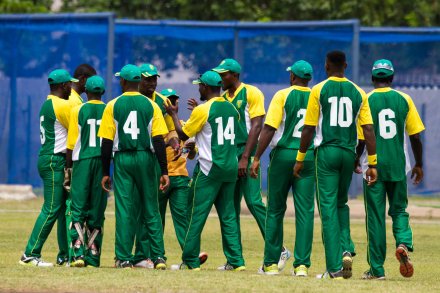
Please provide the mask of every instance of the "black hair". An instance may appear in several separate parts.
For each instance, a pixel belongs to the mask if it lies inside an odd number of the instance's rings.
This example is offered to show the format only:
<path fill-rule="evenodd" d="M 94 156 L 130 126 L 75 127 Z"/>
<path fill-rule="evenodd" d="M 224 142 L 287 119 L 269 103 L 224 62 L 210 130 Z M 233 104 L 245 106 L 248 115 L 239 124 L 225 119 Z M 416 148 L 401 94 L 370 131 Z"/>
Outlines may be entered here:
<path fill-rule="evenodd" d="M 373 82 L 382 83 L 392 83 L 393 81 L 394 75 L 390 75 L 392 76 L 384 77 L 378 77 L 372 76 L 372 80 Z"/>
<path fill-rule="evenodd" d="M 88 64 L 81 64 L 75 69 L 73 77 L 78 79 L 79 77 L 84 76 L 88 77 L 93 76 L 97 74 L 96 70 L 90 65 Z"/>
<path fill-rule="evenodd" d="M 332 52 L 328 52 L 326 56 L 328 62 L 338 69 L 342 69 L 346 63 L 346 56 L 344 52 L 340 51 L 330 51 Z"/>

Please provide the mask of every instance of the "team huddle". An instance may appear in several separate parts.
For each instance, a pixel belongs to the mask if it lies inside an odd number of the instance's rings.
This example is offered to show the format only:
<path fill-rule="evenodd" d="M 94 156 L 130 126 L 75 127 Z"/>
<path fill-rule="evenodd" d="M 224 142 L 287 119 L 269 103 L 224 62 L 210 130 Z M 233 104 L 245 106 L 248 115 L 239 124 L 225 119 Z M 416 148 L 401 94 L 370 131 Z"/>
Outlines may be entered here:
<path fill-rule="evenodd" d="M 103 240 L 104 214 L 110 189 L 114 189 L 116 227 L 115 238 L 115 268 L 135 267 L 162 270 L 167 268 L 164 244 L 165 213 L 169 203 L 177 239 L 182 251 L 182 262 L 170 269 L 198 271 L 209 255 L 201 250 L 201 234 L 213 205 L 219 217 L 225 262 L 218 270 L 241 271 L 246 269 L 242 251 L 240 215 L 242 197 L 256 221 L 264 241 L 264 259 L 258 273 L 269 275 L 279 275 L 292 255 L 283 242 L 283 224 L 289 190 L 293 192 L 296 226 L 293 269 L 293 276 L 307 277 L 310 265 L 313 239 L 315 198 L 321 219 L 326 265 L 325 272 L 316 277 L 334 279 L 351 278 L 355 247 L 350 234 L 350 213 L 348 203 L 348 192 L 353 172 L 363 175 L 368 247 L 367 259 L 370 267 L 361 278 L 369 280 L 384 280 L 386 251 L 385 214 L 387 196 L 401 275 L 410 278 L 415 271 L 408 255 L 413 251 L 413 241 L 408 212 L 407 175 L 410 171 L 416 185 L 423 179 L 422 145 L 420 135 L 425 128 L 410 96 L 391 88 L 395 70 L 390 60 L 382 59 L 373 63 L 372 80 L 375 89 L 368 94 L 345 77 L 346 57 L 340 50 L 327 53 L 325 64 L 327 79 L 309 89 L 313 74 L 312 66 L 302 59 L 286 69 L 290 74 L 290 86 L 274 94 L 266 114 L 263 94 L 259 89 L 240 80 L 241 66 L 235 59 L 225 59 L 219 65 L 192 82 L 199 87 L 200 101 L 191 98 L 187 102 L 192 114 L 187 121 L 180 120 L 178 114 L 180 96 L 174 89 L 156 91 L 159 74 L 156 67 L 150 64 L 126 65 L 114 75 L 119 77 L 122 95 L 105 104 L 100 100 L 105 91 L 105 82 L 89 64 L 80 65 L 72 76 L 63 69 L 53 70 L 48 77 L 50 93 L 40 110 L 40 131 L 41 147 L 38 160 L 38 170 L 44 186 L 44 203 L 19 264 L 51 268 L 54 264 L 41 260 L 41 250 L 55 223 L 59 249 L 56 265 L 76 267 L 99 267 Z M 271 146 L 266 205 L 262 199 L 260 173 L 260 157 Z M 410 167 L 405 133 L 409 135 L 416 166 Z M 188 160 L 197 157 L 197 164 L 190 179 L 186 165 Z M 87 94 L 87 102 L 82 102 L 82 93 Z"/>

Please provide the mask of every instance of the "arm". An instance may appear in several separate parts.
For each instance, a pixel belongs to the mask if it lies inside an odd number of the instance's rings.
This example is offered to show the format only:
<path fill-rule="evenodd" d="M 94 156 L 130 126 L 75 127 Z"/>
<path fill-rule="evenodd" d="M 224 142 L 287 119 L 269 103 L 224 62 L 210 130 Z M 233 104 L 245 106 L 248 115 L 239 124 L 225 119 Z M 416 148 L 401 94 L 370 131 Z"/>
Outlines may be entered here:
<path fill-rule="evenodd" d="M 103 138 L 101 146 L 101 158 L 103 170 L 103 177 L 101 183 L 102 188 L 107 192 L 109 192 L 111 188 L 110 169 L 111 158 L 112 154 L 113 144 L 113 140 Z"/>
<path fill-rule="evenodd" d="M 362 155 L 364 151 L 365 147 L 365 140 L 363 139 L 359 139 L 358 142 L 358 144 L 356 148 L 356 156 L 354 170 L 355 173 L 360 174 L 362 173 L 362 171 L 359 167 L 360 165 L 360 158 Z"/>
<path fill-rule="evenodd" d="M 365 140 L 365 144 L 367 149 L 368 157 L 368 168 L 366 172 L 367 185 L 369 186 L 373 184 L 377 181 L 377 172 L 376 167 L 377 163 L 376 144 L 376 140 L 373 127 L 372 124 L 364 124 L 366 125 L 361 125 Z"/>
<path fill-rule="evenodd" d="M 300 146 L 300 148 L 297 155 L 296 162 L 294 166 L 294 176 L 298 178 L 301 178 L 300 173 L 304 166 L 304 160 L 307 150 L 309 147 L 314 136 L 315 132 L 316 126 L 310 125 L 304 125 L 301 135 Z"/>
<path fill-rule="evenodd" d="M 276 129 L 266 124 L 263 128 L 259 139 L 257 149 L 250 170 L 250 176 L 257 179 L 258 175 L 260 166 L 260 160 L 261 156 L 267 148 L 271 141 L 276 131 Z"/>
<path fill-rule="evenodd" d="M 175 131 L 176 131 L 179 138 L 180 139 L 183 141 L 185 141 L 189 139 L 189 137 L 183 132 L 181 124 L 176 112 L 173 112 L 172 115 L 169 115 L 172 117 L 174 125 L 175 125 Z"/>
<path fill-rule="evenodd" d="M 252 151 L 255 147 L 258 141 L 258 138 L 262 129 L 263 123 L 263 117 L 265 116 L 259 116 L 251 119 L 251 128 L 249 132 L 248 137 L 245 148 L 238 165 L 239 171 L 238 170 L 239 177 L 243 177 L 246 176 L 249 159 L 250 155 Z"/>
<path fill-rule="evenodd" d="M 415 165 L 412 170 L 411 175 L 411 179 L 414 179 L 414 184 L 419 184 L 422 180 L 424 175 L 423 172 L 423 148 L 420 136 L 420 132 L 416 134 L 410 136 L 411 147 L 414 155 L 415 161 Z"/>
<path fill-rule="evenodd" d="M 166 146 L 162 135 L 157 135 L 152 138 L 152 142 L 154 150 L 155 150 L 156 157 L 159 163 L 161 171 L 160 186 L 160 190 L 165 191 L 168 189 L 170 183 L 168 175 L 167 163 L 166 152 Z"/>

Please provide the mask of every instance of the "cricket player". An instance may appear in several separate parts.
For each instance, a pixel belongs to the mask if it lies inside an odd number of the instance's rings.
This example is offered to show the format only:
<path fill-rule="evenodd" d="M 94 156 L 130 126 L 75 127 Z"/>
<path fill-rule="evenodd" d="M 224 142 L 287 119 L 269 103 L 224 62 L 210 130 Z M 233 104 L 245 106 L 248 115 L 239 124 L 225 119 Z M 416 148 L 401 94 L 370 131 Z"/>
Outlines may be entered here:
<path fill-rule="evenodd" d="M 188 121 L 182 127 L 177 115 L 178 107 L 171 105 L 166 106 L 167 112 L 171 116 L 180 139 L 185 141 L 194 136 L 199 152 L 198 165 L 193 175 L 193 181 L 189 197 L 189 219 L 183 248 L 181 269 L 200 270 L 200 261 L 199 257 L 202 231 L 213 205 L 215 205 L 220 220 L 223 244 L 223 248 L 227 261 L 228 270 L 240 271 L 245 270 L 244 262 L 234 206 L 234 189 L 238 172 L 236 140 L 236 135 L 238 128 L 239 114 L 233 105 L 220 96 L 220 91 L 222 80 L 218 73 L 211 71 L 207 71 L 198 79 L 192 82 L 199 85 L 201 100 L 207 100 L 204 104 L 197 106 L 193 111 Z"/>
<path fill-rule="evenodd" d="M 315 148 L 316 190 L 317 201 L 322 223 L 322 236 L 325 250 L 326 264 L 326 272 L 318 277 L 323 278 L 350 278 L 352 274 L 352 257 L 355 253 L 354 246 L 350 234 L 350 220 L 348 202 L 348 190 L 350 185 L 355 162 L 357 139 L 356 123 L 360 124 L 364 132 L 367 147 L 369 167 L 366 172 L 369 185 L 375 183 L 377 176 L 376 166 L 377 161 L 373 123 L 366 95 L 359 87 L 345 77 L 345 70 L 347 66 L 345 54 L 340 51 L 332 51 L 327 54 L 325 68 L 328 78 L 312 88 L 307 107 L 303 130 L 301 135 L 300 148 L 297 154 L 294 173 L 298 179 L 305 175 L 305 160 L 307 156 L 307 151 L 316 132 L 314 143 Z"/>
<path fill-rule="evenodd" d="M 81 64 L 75 69 L 73 77 L 79 81 L 72 84 L 72 88 L 71 93 L 69 97 L 69 102 L 71 102 L 73 107 L 79 105 L 83 104 L 83 100 L 81 96 L 85 91 L 85 85 L 88 78 L 92 76 L 96 75 L 96 71 L 93 67 L 88 64 Z M 71 217 L 71 207 L 70 186 L 70 175 L 71 169 L 66 167 L 65 172 L 65 176 L 64 183 L 66 191 L 68 191 L 66 203 L 66 210 L 65 214 L 66 220 L 66 235 L 67 243 L 71 243 L 72 241 L 70 237 Z M 57 259 L 57 265 L 64 265 L 69 266 L 69 261 L 73 256 L 72 247 L 69 247 L 69 257 L 62 259 Z"/>
<path fill-rule="evenodd" d="M 368 243 L 367 258 L 370 268 L 363 274 L 363 279 L 385 279 L 384 263 L 386 255 L 386 227 L 385 218 L 386 198 L 388 197 L 389 206 L 388 213 L 392 217 L 393 227 L 393 232 L 396 242 L 396 249 L 395 254 L 400 264 L 400 272 L 402 276 L 409 277 L 413 276 L 414 269 L 409 257 L 409 251 L 413 252 L 413 234 L 409 222 L 409 215 L 406 211 L 408 201 L 407 180 L 406 175 L 411 169 L 407 148 L 405 131 L 409 136 L 415 160 L 415 165 L 412 169 L 411 176 L 414 180 L 414 184 L 419 184 L 423 178 L 423 164 L 422 155 L 423 151 L 420 134 L 425 128 L 420 118 L 416 108 L 410 96 L 402 92 L 391 89 L 394 73 L 394 67 L 390 60 L 382 59 L 374 62 L 372 70 L 372 81 L 375 89 L 367 95 L 374 124 L 378 161 L 377 167 L 378 177 L 376 184 L 369 186 L 366 180 L 367 161 L 365 151 L 362 158 L 362 167 L 364 174 L 364 190 Z M 366 142 L 361 130 L 359 139 L 358 154 L 362 153 Z"/>
<path fill-rule="evenodd" d="M 66 168 L 72 168 L 68 171 L 71 202 L 71 220 L 70 233 L 72 254 L 70 260 L 70 267 L 82 267 L 87 266 L 100 267 L 100 256 L 102 248 L 104 214 L 107 203 L 107 193 L 101 188 L 102 171 L 100 139 L 97 135 L 105 106 L 100 97 L 105 93 L 104 79 L 96 75 L 88 78 L 85 87 L 88 101 L 84 104 L 75 107 L 71 111 L 67 145 Z"/>
<path fill-rule="evenodd" d="M 66 234 L 66 218 L 65 216 L 67 195 L 63 187 L 67 134 L 72 105 L 68 100 L 71 90 L 71 83 L 79 81 L 74 78 L 65 70 L 58 69 L 51 72 L 48 77 L 48 82 L 50 86 L 50 94 L 42 105 L 39 116 L 40 118 L 40 135 L 41 147 L 39 152 L 38 165 L 39 174 L 43 181 L 44 193 L 44 202 L 40 213 L 37 219 L 23 255 L 18 263 L 25 265 L 43 267 L 52 267 L 53 263 L 46 262 L 41 259 L 41 251 L 45 242 L 51 231 L 54 224 L 58 219 L 57 232 L 57 237 L 59 249 L 57 261 L 68 259 L 68 246 Z"/>
<path fill-rule="evenodd" d="M 313 73 L 312 66 L 304 60 L 299 60 L 286 69 L 290 72 L 290 81 L 291 87 L 278 91 L 273 98 L 270 104 L 263 129 L 259 137 L 258 145 L 250 171 L 252 177 L 257 179 L 260 167 L 260 158 L 269 144 L 272 148 L 270 155 L 270 164 L 268 170 L 268 186 L 267 207 L 265 235 L 264 264 L 260 273 L 272 275 L 279 274 L 278 264 L 283 245 L 283 221 L 286 208 L 286 202 L 289 190 L 292 189 L 295 208 L 295 225 L 296 229 L 294 257 L 294 276 L 306 277 L 311 263 L 310 259 L 313 240 L 314 212 L 314 180 L 313 145 L 309 146 L 306 153 L 305 166 L 301 174 L 301 178 L 294 178 L 292 171 L 300 144 L 300 139 L 310 93 L 308 85 Z"/>
<path fill-rule="evenodd" d="M 141 71 L 136 65 L 127 64 L 115 75 L 120 77 L 120 84 L 124 94 L 109 102 L 105 108 L 98 136 L 103 138 L 101 149 L 103 168 L 102 186 L 108 192 L 111 184 L 110 175 L 110 161 L 114 150 L 114 175 L 116 228 L 116 240 L 115 247 L 116 261 L 115 265 L 119 268 L 132 268 L 132 250 L 136 234 L 138 215 L 142 213 L 142 222 L 146 225 L 148 238 L 151 246 L 151 254 L 155 269 L 166 269 L 164 254 L 163 229 L 158 207 L 158 196 L 156 160 L 158 160 L 161 169 L 160 184 L 160 190 L 166 190 L 169 185 L 165 145 L 163 137 L 168 132 L 161 111 L 157 105 L 138 92 L 139 83 L 141 79 Z"/>

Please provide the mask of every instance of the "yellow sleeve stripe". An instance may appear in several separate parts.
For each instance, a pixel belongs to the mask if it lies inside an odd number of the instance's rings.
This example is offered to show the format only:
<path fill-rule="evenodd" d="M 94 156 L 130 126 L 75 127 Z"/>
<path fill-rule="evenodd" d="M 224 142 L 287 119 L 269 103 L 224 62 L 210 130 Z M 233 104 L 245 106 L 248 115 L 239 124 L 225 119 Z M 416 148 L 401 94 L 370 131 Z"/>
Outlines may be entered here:
<path fill-rule="evenodd" d="M 312 126 L 316 126 L 319 124 L 320 112 L 320 93 L 324 85 L 326 84 L 327 80 L 324 81 L 314 86 L 311 91 L 309 98 L 305 117 L 305 121 L 304 124 L 307 125 Z"/>
<path fill-rule="evenodd" d="M 108 103 L 105 108 L 104 111 L 98 133 L 98 136 L 104 138 L 111 140 L 115 140 L 114 139 L 116 132 L 116 127 L 113 114 L 114 109 L 114 105 L 118 98 L 116 98 Z"/>
<path fill-rule="evenodd" d="M 155 103 L 149 100 L 149 101 L 153 107 L 154 111 L 153 113 L 152 124 L 151 137 L 159 136 L 160 135 L 164 136 L 164 135 L 168 134 L 168 129 L 161 111 L 158 105 Z"/>
<path fill-rule="evenodd" d="M 264 96 L 263 94 L 257 87 L 249 85 L 245 84 L 247 85 L 244 85 L 247 91 L 247 100 L 249 107 L 249 116 L 251 119 L 256 117 L 263 116 L 265 115 L 264 100 Z"/>
<path fill-rule="evenodd" d="M 68 130 L 67 145 L 66 147 L 71 150 L 74 150 L 79 135 L 78 116 L 82 105 L 80 105 L 75 107 L 71 110 L 69 126 Z"/>
<path fill-rule="evenodd" d="M 361 126 L 364 125 L 373 124 L 373 121 L 369 104 L 368 98 L 365 92 L 358 86 L 354 83 L 350 81 L 353 86 L 357 89 L 362 98 L 362 102 L 361 107 L 360 109 L 357 123 Z"/>
<path fill-rule="evenodd" d="M 183 132 L 189 137 L 193 137 L 194 136 L 199 132 L 200 132 L 207 121 L 208 120 L 209 112 L 212 103 L 214 99 L 210 100 L 204 104 L 197 106 L 192 112 L 189 119 L 188 120 L 182 128 Z"/>
<path fill-rule="evenodd" d="M 289 94 L 292 90 L 292 88 L 287 88 L 289 89 L 284 89 L 277 92 L 274 96 L 269 106 L 265 121 L 265 124 L 270 126 L 276 129 L 278 129 L 282 121 L 282 120 L 284 113 L 284 108 L 286 101 L 287 98 Z"/>
<path fill-rule="evenodd" d="M 413 135 L 421 132 L 425 130 L 425 127 L 420 117 L 416 107 L 411 97 L 408 95 L 402 92 L 398 91 L 395 92 L 397 92 L 402 96 L 404 97 L 408 104 L 409 110 L 406 119 L 406 130 L 408 134 L 409 135 Z"/>

